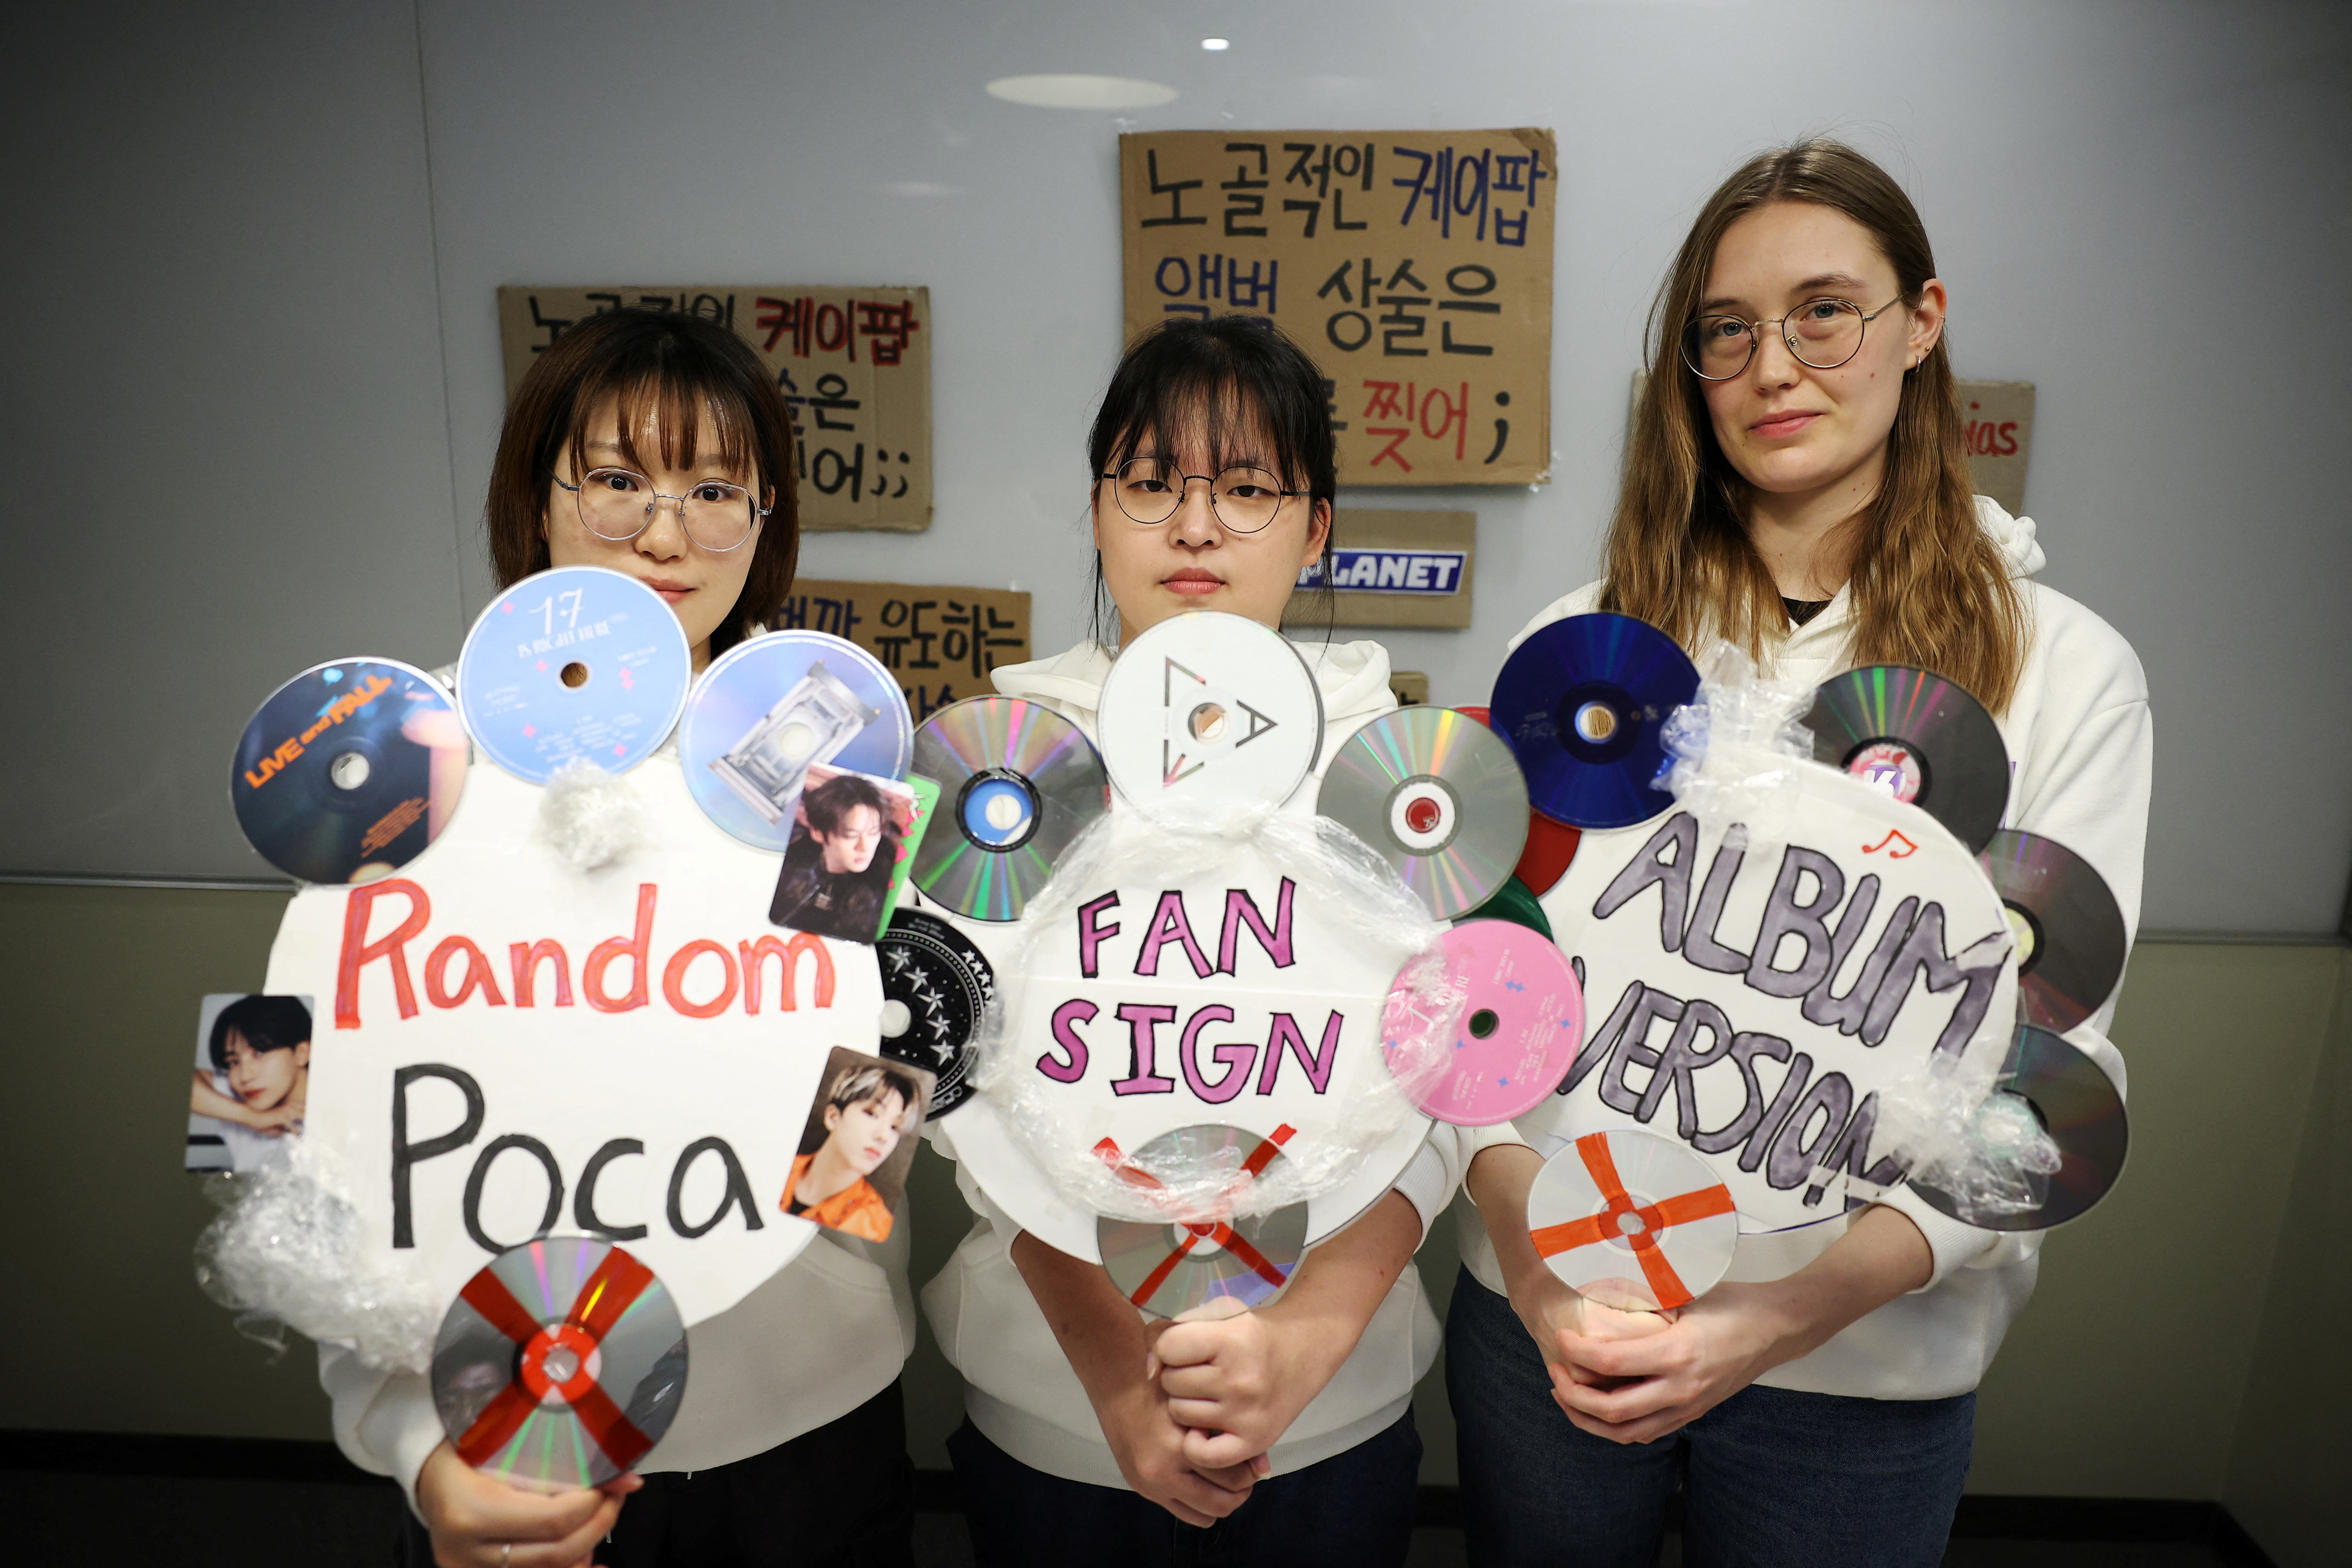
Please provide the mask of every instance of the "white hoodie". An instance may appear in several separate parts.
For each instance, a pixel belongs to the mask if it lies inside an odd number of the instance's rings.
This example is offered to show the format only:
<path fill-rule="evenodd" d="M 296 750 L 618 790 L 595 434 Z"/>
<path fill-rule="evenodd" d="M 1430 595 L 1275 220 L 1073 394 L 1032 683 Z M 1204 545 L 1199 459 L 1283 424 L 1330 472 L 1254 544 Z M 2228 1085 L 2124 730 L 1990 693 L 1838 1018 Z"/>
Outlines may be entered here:
<path fill-rule="evenodd" d="M 923 1307 L 948 1358 L 965 1378 L 967 1414 L 984 1436 L 1028 1467 L 1075 1481 L 1127 1489 L 1085 1391 L 1009 1253 L 1020 1228 L 959 1168 L 959 1186 L 978 1216 L 975 1226 L 945 1268 L 922 1289 Z M 1401 1418 L 1440 1343 L 1440 1329 L 1414 1268 L 1408 1266 L 1391 1287 L 1349 1359 L 1269 1452 L 1276 1474 L 1289 1473 L 1350 1449 Z M 1363 723 L 1394 708 L 1387 651 L 1374 641 L 1297 646 L 1318 679 L 1327 715 L 1322 762 Z M 1097 706 L 1113 656 L 1090 640 L 1052 659 L 998 668 L 992 677 L 999 692 L 1042 702 L 1094 735 Z M 1460 1130 L 1439 1124 L 1393 1187 L 1413 1204 L 1425 1229 L 1455 1191 L 1469 1146 Z M 940 1151 L 953 1159 L 951 1119 L 926 1128 Z M 1294 802 L 1294 809 L 1311 809 L 1311 798 Z"/>
<path fill-rule="evenodd" d="M 2152 765 L 2152 729 L 2146 680 L 2137 656 L 2120 635 L 2084 605 L 2037 583 L 2020 581 L 2031 618 L 2031 644 L 2014 697 L 1996 720 L 2013 767 L 2005 826 L 2052 837 L 2081 856 L 2105 879 L 2122 909 L 2128 937 L 2137 928 Z M 2007 1236 L 1962 1225 L 1929 1208 L 1906 1186 L 1885 1200 L 1916 1222 L 1934 1253 L 1929 1284 L 1870 1312 L 1806 1357 L 1782 1364 L 1757 1380 L 1769 1387 L 1881 1398 L 1935 1398 L 1975 1388 L 2011 1322 L 2031 1296 L 2038 1268 L 2040 1233 Z M 1849 589 L 1842 589 L 1824 611 L 1790 633 L 1774 658 L 1775 674 L 1816 684 L 1851 667 L 1853 621 Z M 1754 1282 L 1786 1278 L 1821 1254 L 1847 1226 L 1833 1220 L 1794 1232 L 1740 1237 L 1729 1278 Z M 2032 523 L 1979 496 L 1978 521 L 2021 581 L 2045 564 Z M 1464 1261 L 1479 1282 L 1501 1294 L 1502 1276 L 1485 1228 L 1465 1198 L 1459 1215 Z M 2067 1035 L 2122 1087 L 2125 1063 L 2106 1036 L 2113 1001 Z M 1597 608 L 1601 584 L 1595 582 L 1557 601 L 1533 618 L 1510 646 L 1550 622 Z M 1552 908 L 1555 921 L 1570 922 L 1570 910 Z"/>

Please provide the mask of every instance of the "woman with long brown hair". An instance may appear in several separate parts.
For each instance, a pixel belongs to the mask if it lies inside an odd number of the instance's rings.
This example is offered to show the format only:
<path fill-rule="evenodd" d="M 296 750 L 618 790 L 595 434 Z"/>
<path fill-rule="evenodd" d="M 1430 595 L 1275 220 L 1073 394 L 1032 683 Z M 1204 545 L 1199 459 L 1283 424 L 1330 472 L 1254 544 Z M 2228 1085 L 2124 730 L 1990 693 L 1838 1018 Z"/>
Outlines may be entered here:
<path fill-rule="evenodd" d="M 1696 656 L 1724 638 L 1779 675 L 1814 683 L 1854 664 L 1916 664 L 1967 687 L 1995 714 L 2014 765 L 2006 825 L 2057 837 L 2100 870 L 2136 927 L 2149 786 L 2151 735 L 2145 679 L 2128 645 L 2089 609 L 2030 580 L 2043 562 L 2032 524 L 1972 492 L 1945 330 L 1947 294 L 1916 210 L 1887 174 L 1850 147 L 1815 140 L 1756 157 L 1728 178 L 1700 212 L 1660 292 L 1603 578 L 1549 605 L 1527 629 L 1595 608 L 1643 617 Z M 1528 1241 L 1526 1199 L 1539 1162 L 1530 1148 L 1504 1142 L 1478 1153 L 1466 1183 L 1481 1220 L 1464 1226 L 1465 1262 L 1448 1322 L 1448 1382 L 1456 1414 L 1473 1562 L 1643 1565 L 1655 1561 L 1672 1494 L 1684 1494 L 1685 1561 L 1708 1563 L 1930 1564 L 1939 1562 L 1969 1459 L 1976 1384 L 2033 1285 L 2039 1237 L 1999 1235 L 1949 1220 L 1903 1190 L 1844 1220 L 1740 1241 L 1728 1280 L 1672 1317 L 1615 1311 L 1580 1298 L 1549 1273 Z M 2113 1004 L 2068 1035 L 2120 1082 L 2123 1064 L 2105 1034 Z"/>

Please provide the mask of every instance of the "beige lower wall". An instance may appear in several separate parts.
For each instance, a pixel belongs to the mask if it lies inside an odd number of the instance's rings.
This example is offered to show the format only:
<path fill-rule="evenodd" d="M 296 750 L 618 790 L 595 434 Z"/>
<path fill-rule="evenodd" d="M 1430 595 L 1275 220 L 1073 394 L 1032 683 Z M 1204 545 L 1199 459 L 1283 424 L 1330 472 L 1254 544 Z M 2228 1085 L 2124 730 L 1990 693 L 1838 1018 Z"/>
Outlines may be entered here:
<path fill-rule="evenodd" d="M 2131 1069 L 2132 1164 L 2114 1199 L 2048 1241 L 2042 1288 L 1984 1385 L 1972 1490 L 2078 1496 L 2227 1499 L 2285 1562 L 2319 1561 L 2294 1544 L 2343 1534 L 2341 1414 L 2351 1393 L 2340 1310 L 2348 1282 L 2343 1252 L 2279 1243 L 2291 1215 L 2296 1237 L 2345 1236 L 2352 1210 L 2352 1036 L 2344 952 L 2323 946 L 2149 943 L 2137 953 L 2115 1032 Z M 303 1346 L 273 1365 L 194 1285 L 188 1249 L 210 1210 L 179 1163 L 196 998 L 258 985 L 283 898 L 247 892 L 0 885 L 0 993 L 11 1000 L 1 1044 L 12 1085 L 0 1122 L 26 1215 L 0 1329 L 0 1427 L 324 1437 L 327 1414 Z M 940 1468 L 961 1395 L 928 1333 L 907 1378 L 911 1443 L 918 1464 Z M 928 1278 L 960 1237 L 962 1214 L 948 1168 L 927 1152 L 915 1169 L 917 1279 Z M 1435 1377 L 1418 1399 L 1430 1482 L 1454 1479 L 1452 1430 Z M 1451 1237 L 1439 1235 L 1423 1255 L 1433 1294 L 1452 1286 Z"/>

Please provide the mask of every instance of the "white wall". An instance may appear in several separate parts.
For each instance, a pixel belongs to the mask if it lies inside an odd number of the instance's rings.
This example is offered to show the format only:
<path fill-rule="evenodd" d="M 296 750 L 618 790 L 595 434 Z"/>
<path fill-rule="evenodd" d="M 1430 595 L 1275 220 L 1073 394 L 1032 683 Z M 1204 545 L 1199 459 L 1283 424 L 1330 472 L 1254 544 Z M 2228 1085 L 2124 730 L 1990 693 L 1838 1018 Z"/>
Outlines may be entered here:
<path fill-rule="evenodd" d="M 1042 647 L 1074 637 L 1083 614 L 1083 434 L 1120 333 L 1113 139 L 1119 128 L 1550 125 L 1562 149 L 1553 386 L 1557 482 L 1542 490 L 1358 490 L 1343 501 L 1475 507 L 1481 520 L 1476 626 L 1388 639 L 1445 702 L 1482 700 L 1505 637 L 1546 601 L 1593 574 L 1646 302 L 1695 206 L 1746 153 L 1813 129 L 1854 139 L 1906 182 L 1939 243 L 1961 373 L 2040 384 L 2030 509 L 2042 521 L 2050 584 L 2094 605 L 2140 648 L 2157 697 L 2160 746 L 2145 921 L 2153 928 L 2315 932 L 2336 924 L 2352 860 L 2352 623 L 2339 609 L 2352 560 L 2333 463 L 2352 404 L 2326 338 L 2352 268 L 2339 172 L 2352 157 L 2352 24 L 2339 9 L 2210 4 L 1761 5 L 1014 0 L 1001 4 L 421 4 L 196 23 L 171 8 L 59 26 L 29 51 L 14 143 L 55 150 L 14 183 L 24 245 L 0 261 L 21 314 L 7 410 L 28 482 L 0 502 L 24 565 L 0 591 L 0 648 L 38 679 L 0 692 L 0 728 L 44 760 L 0 779 L 0 868 L 257 874 L 214 783 L 245 713 L 278 679 L 319 658 L 365 650 L 445 660 L 490 589 L 477 526 L 503 396 L 492 295 L 499 283 L 643 279 L 928 283 L 934 305 L 937 521 L 926 536 L 815 536 L 803 555 L 810 574 L 1018 584 L 1035 592 Z M 1146 76 L 1182 95 L 1130 121 L 992 100 L 991 77 L 1050 69 Z M 126 507 L 58 504 L 94 471 Z M 128 307 L 92 320 L 57 308 L 93 295 Z M 159 506 L 173 483 L 205 500 Z"/>

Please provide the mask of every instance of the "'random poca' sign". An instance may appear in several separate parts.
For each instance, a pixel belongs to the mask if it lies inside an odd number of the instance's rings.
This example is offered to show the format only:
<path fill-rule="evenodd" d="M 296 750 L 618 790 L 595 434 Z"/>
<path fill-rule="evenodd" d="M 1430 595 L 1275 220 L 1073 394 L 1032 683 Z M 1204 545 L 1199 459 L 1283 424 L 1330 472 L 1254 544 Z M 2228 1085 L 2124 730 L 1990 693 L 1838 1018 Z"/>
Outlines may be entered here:
<path fill-rule="evenodd" d="M 1214 868 L 1170 868 L 1166 881 L 1118 875 L 1055 904 L 1059 912 L 1035 932 L 1023 970 L 1005 973 L 1011 1084 L 971 1100 L 949 1126 L 958 1154 L 991 1197 L 1034 1234 L 1075 1256 L 1096 1258 L 1095 1216 L 1065 1199 L 1006 1124 L 1026 1108 L 1043 1111 L 1059 1136 L 1053 1159 L 1116 1161 L 1174 1128 L 1217 1122 L 1270 1138 L 1286 1125 L 1286 1157 L 1314 1162 L 1333 1140 L 1361 1134 L 1347 1123 L 1386 1082 L 1380 1029 L 1383 999 L 1407 953 L 1326 919 L 1316 892 L 1252 849 L 1209 847 Z M 1310 1240 L 1352 1220 L 1390 1185 L 1426 1133 L 1427 1119 L 1398 1100 L 1385 1102 L 1393 1121 L 1338 1185 L 1310 1205 Z"/>
<path fill-rule="evenodd" d="M 1542 900 L 1561 948 L 1583 964 L 1589 1036 L 1559 1092 L 1516 1124 L 1524 1135 L 1564 1137 L 1624 1125 L 1678 1139 L 1707 1161 L 1733 1194 L 1744 1231 L 1780 1230 L 1840 1215 L 1848 1174 L 1890 1185 L 1903 1172 L 1876 1138 L 1878 1091 L 1938 1057 L 2005 1048 L 2015 1019 L 2016 978 L 2004 909 L 1971 854 L 1927 815 L 1843 773 L 1809 764 L 1797 767 L 1789 844 L 1748 847 L 1746 827 L 1682 810 L 1628 830 L 1586 834 L 1569 872 Z"/>
<path fill-rule="evenodd" d="M 304 1139 L 326 1142 L 352 1180 L 369 1251 L 419 1261 L 436 1289 L 452 1296 L 493 1253 L 544 1232 L 599 1235 L 624 1243 L 662 1278 L 689 1324 L 725 1310 L 789 1261 L 814 1232 L 778 1206 L 829 1048 L 871 1048 L 883 998 L 872 950 L 770 926 L 775 861 L 727 837 L 692 803 L 675 760 L 663 755 L 624 775 L 645 805 L 646 833 L 635 849 L 593 873 L 578 872 L 536 834 L 541 792 L 484 763 L 473 767 L 460 809 L 441 840 L 393 878 L 352 888 L 306 888 L 290 904 L 268 965 L 269 986 L 319 998 Z"/>

